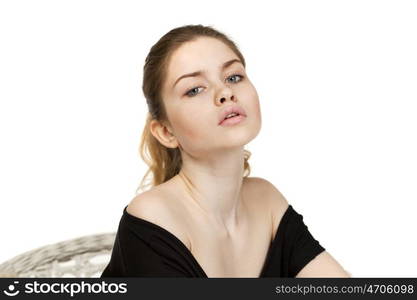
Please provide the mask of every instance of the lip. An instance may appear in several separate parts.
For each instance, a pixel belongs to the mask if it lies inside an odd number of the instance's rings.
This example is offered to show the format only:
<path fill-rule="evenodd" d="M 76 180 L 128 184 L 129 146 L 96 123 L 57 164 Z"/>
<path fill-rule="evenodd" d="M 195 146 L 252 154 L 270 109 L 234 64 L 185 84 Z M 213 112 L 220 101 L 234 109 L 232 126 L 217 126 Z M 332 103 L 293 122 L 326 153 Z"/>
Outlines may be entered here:
<path fill-rule="evenodd" d="M 244 119 L 247 116 L 245 110 L 241 107 L 237 105 L 231 105 L 223 109 L 223 110 L 220 115 L 218 125 L 222 125 L 231 124 L 231 123 L 235 124 L 235 122 L 231 122 L 232 120 L 234 121 L 238 121 L 237 123 Z M 228 114 L 230 114 L 231 113 L 236 113 L 240 115 L 235 117 L 229 119 L 225 119 Z"/>
<path fill-rule="evenodd" d="M 223 120 L 220 124 L 222 126 L 231 126 L 239 123 L 245 119 L 246 117 L 242 115 L 240 115 L 227 119 Z"/>

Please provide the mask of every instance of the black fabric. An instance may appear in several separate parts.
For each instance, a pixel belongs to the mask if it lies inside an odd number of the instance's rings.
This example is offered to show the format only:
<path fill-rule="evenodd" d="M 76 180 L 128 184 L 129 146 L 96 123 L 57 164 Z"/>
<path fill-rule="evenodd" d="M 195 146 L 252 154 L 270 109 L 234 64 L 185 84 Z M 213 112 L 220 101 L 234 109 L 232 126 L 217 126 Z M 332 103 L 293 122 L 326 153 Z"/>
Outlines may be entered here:
<path fill-rule="evenodd" d="M 160 226 L 129 214 L 125 206 L 117 232 L 110 260 L 108 264 L 102 273 L 100 278 L 107 277 L 208 277 L 188 248 L 173 234 Z M 312 235 L 303 221 L 303 216 L 297 213 L 291 205 L 289 205 L 280 222 L 274 238 L 266 256 L 260 277 L 295 277 L 302 268 L 325 249 Z"/>

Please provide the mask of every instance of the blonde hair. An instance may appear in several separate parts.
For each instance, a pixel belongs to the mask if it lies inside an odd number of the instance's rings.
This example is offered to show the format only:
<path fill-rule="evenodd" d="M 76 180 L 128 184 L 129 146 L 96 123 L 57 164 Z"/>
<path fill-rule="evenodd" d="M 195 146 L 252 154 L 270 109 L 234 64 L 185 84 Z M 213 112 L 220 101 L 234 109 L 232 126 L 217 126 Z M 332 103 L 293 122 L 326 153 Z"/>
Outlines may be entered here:
<path fill-rule="evenodd" d="M 239 58 L 246 67 L 245 60 L 235 43 L 224 34 L 209 26 L 197 25 L 188 25 L 180 27 L 174 28 L 159 39 L 157 43 L 152 46 L 149 53 L 146 58 L 143 70 L 143 80 L 142 89 L 147 102 L 148 110 L 146 121 L 141 138 L 139 150 L 140 155 L 149 168 L 142 179 L 136 193 L 140 190 L 145 190 L 146 187 L 156 186 L 170 179 L 180 172 L 182 165 L 182 160 L 179 148 L 168 148 L 161 144 L 152 134 L 150 130 L 150 124 L 152 120 L 156 120 L 160 122 L 168 122 L 168 120 L 162 99 L 161 92 L 167 73 L 167 66 L 172 53 L 184 43 L 195 40 L 199 37 L 210 37 L 218 39 L 227 45 Z M 250 173 L 250 166 L 248 161 L 252 153 L 244 149 L 244 172 L 243 177 L 247 177 Z M 147 180 L 152 173 L 152 181 Z"/>

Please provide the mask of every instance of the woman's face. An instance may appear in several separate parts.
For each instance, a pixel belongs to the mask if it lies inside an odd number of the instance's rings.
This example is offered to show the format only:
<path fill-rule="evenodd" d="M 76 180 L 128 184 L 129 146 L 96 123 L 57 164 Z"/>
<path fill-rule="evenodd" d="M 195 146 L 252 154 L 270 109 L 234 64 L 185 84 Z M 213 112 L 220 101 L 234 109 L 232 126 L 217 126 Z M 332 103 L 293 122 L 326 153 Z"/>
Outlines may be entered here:
<path fill-rule="evenodd" d="M 170 125 L 170 129 L 180 147 L 189 154 L 197 156 L 234 147 L 242 147 L 256 137 L 261 127 L 261 116 L 258 95 L 255 88 L 250 81 L 240 60 L 232 63 L 222 68 L 225 63 L 239 58 L 230 48 L 218 39 L 206 37 L 201 37 L 193 41 L 185 43 L 173 53 L 168 65 L 167 76 L 163 89 L 162 96 Z M 230 126 L 219 125 L 221 115 L 225 108 L 233 105 L 237 105 L 245 110 L 246 116 L 240 123 Z M 184 77 L 182 75 L 198 72 L 201 73 Z"/>

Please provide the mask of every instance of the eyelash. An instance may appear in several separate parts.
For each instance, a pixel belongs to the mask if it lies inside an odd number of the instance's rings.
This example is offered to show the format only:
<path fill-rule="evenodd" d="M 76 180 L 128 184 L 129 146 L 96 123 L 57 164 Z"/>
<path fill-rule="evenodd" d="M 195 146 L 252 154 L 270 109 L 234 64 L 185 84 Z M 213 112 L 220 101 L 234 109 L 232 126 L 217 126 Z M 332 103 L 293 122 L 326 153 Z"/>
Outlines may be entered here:
<path fill-rule="evenodd" d="M 193 97 L 196 95 L 190 95 L 190 92 L 197 88 L 199 88 L 202 86 L 197 86 L 199 87 L 194 87 L 188 90 L 184 95 L 184 96 Z M 244 78 L 244 76 L 239 74 L 234 74 L 228 77 L 227 78 L 227 79 L 231 78 L 235 76 L 239 76 L 240 78 L 240 80 L 235 83 L 241 82 Z"/>

